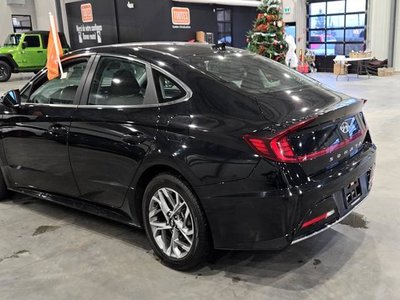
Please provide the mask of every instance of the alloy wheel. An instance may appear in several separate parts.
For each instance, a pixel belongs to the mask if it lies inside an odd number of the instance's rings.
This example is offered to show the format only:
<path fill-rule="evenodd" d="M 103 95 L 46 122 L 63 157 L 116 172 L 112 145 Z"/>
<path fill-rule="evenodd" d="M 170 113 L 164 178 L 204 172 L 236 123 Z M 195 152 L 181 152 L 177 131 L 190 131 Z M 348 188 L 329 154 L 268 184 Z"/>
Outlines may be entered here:
<path fill-rule="evenodd" d="M 159 248 L 169 257 L 176 259 L 181 259 L 188 255 L 192 247 L 194 238 L 195 228 L 191 211 L 182 196 L 176 191 L 170 188 L 160 188 L 155 192 L 150 201 L 148 214 L 151 231 L 155 241 Z"/>

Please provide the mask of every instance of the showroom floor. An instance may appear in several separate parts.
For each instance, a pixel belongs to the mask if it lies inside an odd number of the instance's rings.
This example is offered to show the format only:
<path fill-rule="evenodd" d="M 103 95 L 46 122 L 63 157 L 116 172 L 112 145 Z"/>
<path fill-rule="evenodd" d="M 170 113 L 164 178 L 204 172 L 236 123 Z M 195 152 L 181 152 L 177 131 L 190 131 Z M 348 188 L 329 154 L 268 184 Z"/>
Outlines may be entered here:
<path fill-rule="evenodd" d="M 250 252 L 218 252 L 214 262 L 194 272 L 184 273 L 171 270 L 161 265 L 153 255 L 142 231 L 53 204 L 20 195 L 14 195 L 10 200 L 0 203 L 0 299 L 114 299 L 314 299 L 398 299 L 400 292 L 400 216 L 399 178 L 400 178 L 400 75 L 384 78 L 355 78 L 352 74 L 349 81 L 342 77 L 336 82 L 333 74 L 313 74 L 315 78 L 340 91 L 368 99 L 365 111 L 373 138 L 379 149 L 374 187 L 369 199 L 340 224 L 318 236 L 293 246 L 280 253 Z M 30 75 L 16 75 L 9 83 L 0 83 L 0 92 L 20 87 Z"/>

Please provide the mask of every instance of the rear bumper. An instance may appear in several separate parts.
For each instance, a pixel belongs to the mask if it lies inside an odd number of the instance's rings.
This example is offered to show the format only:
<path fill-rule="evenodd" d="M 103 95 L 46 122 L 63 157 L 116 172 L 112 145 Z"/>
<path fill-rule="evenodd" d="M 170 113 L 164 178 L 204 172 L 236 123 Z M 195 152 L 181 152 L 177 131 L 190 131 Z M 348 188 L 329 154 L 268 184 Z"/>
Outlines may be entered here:
<path fill-rule="evenodd" d="M 301 185 L 288 187 L 287 176 L 293 176 L 293 171 L 289 165 L 276 166 L 262 159 L 249 178 L 243 180 L 209 186 L 197 187 L 196 191 L 203 205 L 212 234 L 215 248 L 222 249 L 255 250 L 279 250 L 325 230 L 346 216 L 366 198 L 370 191 L 375 163 L 376 149 L 372 143 L 364 147 L 359 153 L 349 160 L 318 176 L 307 180 Z M 350 183 L 358 182 L 357 191 L 352 199 L 348 199 L 353 190 L 348 188 Z M 328 212 L 329 216 L 305 227 L 302 225 Z"/>

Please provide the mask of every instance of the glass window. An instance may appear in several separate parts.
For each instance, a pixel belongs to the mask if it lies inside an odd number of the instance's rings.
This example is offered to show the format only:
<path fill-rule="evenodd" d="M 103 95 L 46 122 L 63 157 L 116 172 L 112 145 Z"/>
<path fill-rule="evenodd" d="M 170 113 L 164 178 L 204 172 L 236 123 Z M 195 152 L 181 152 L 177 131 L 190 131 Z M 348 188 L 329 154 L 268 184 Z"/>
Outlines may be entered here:
<path fill-rule="evenodd" d="M 344 13 L 345 11 L 345 1 L 330 1 L 328 2 L 327 3 L 327 14 L 331 14 Z"/>
<path fill-rule="evenodd" d="M 231 9 L 227 8 L 217 8 L 217 25 L 218 30 L 217 34 L 218 38 L 218 43 L 226 43 L 227 45 L 231 45 L 232 43 L 232 33 L 231 35 L 232 29 Z"/>
<path fill-rule="evenodd" d="M 352 14 L 346 15 L 346 27 L 360 27 L 360 26 L 364 27 L 365 25 L 365 14 L 363 13 L 361 14 Z"/>
<path fill-rule="evenodd" d="M 359 28 L 357 29 L 347 29 L 346 32 L 346 41 L 353 42 L 363 42 L 365 39 L 365 29 L 363 28 Z"/>
<path fill-rule="evenodd" d="M 30 31 L 32 30 L 32 26 L 31 17 L 30 15 L 11 15 L 14 32 L 23 32 Z"/>
<path fill-rule="evenodd" d="M 88 105 L 138 105 L 143 104 L 147 86 L 147 80 L 146 65 L 133 61 L 110 57 L 103 57 L 100 61 L 95 73 L 90 91 Z"/>
<path fill-rule="evenodd" d="M 19 43 L 21 36 L 21 34 L 12 34 L 8 35 L 4 43 L 4 46 L 17 46 Z"/>
<path fill-rule="evenodd" d="M 337 28 L 344 27 L 344 15 L 337 15 L 333 16 L 327 16 L 327 20 L 326 25 L 327 28 Z"/>
<path fill-rule="evenodd" d="M 79 85 L 85 69 L 88 62 L 85 61 L 64 67 L 64 71 L 66 74 L 66 78 L 61 79 L 60 77 L 49 81 L 47 81 L 36 89 L 31 96 L 28 101 L 28 103 L 58 104 L 74 104 L 74 99 Z"/>
<path fill-rule="evenodd" d="M 330 56 L 343 55 L 343 44 L 339 44 L 327 43 L 326 46 L 326 55 Z"/>
<path fill-rule="evenodd" d="M 310 6 L 310 15 L 326 14 L 326 3 L 324 2 L 318 2 L 316 3 L 311 3 Z"/>
<path fill-rule="evenodd" d="M 226 22 L 231 21 L 231 13 L 230 9 L 224 9 L 220 8 L 218 9 L 217 10 L 217 21 L 220 22 Z"/>
<path fill-rule="evenodd" d="M 310 30 L 309 33 L 309 42 L 316 43 L 321 43 L 325 42 L 325 30 Z"/>
<path fill-rule="evenodd" d="M 25 42 L 27 47 L 40 47 L 40 40 L 39 36 L 35 35 L 27 35 L 26 37 L 25 35 L 24 42 Z"/>
<path fill-rule="evenodd" d="M 346 7 L 346 12 L 364 12 L 366 8 L 366 0 L 347 0 Z"/>
<path fill-rule="evenodd" d="M 280 91 L 314 85 L 311 80 L 299 75 L 296 71 L 291 70 L 280 64 L 274 62 L 262 56 L 243 51 L 239 52 L 226 53 L 222 55 L 218 53 L 204 56 L 188 56 L 183 58 L 190 64 L 209 74 L 217 80 L 234 89 L 239 89 L 252 94 L 263 94 L 271 92 Z"/>
<path fill-rule="evenodd" d="M 310 24 L 310 29 L 316 29 L 325 28 L 325 20 L 326 20 L 325 16 L 319 16 L 315 17 L 311 17 L 309 18 Z"/>
<path fill-rule="evenodd" d="M 291 23 L 293 24 L 285 24 L 285 32 L 286 34 L 294 37 L 294 38 L 296 42 L 296 27 L 295 23 Z"/>
<path fill-rule="evenodd" d="M 325 48 L 325 44 L 314 44 L 310 43 L 308 47 L 315 55 L 324 56 L 326 55 Z"/>
<path fill-rule="evenodd" d="M 307 35 L 308 41 L 308 48 L 314 51 L 317 56 L 326 55 L 330 56 L 347 54 L 349 49 L 364 48 L 366 36 L 365 27 L 366 29 L 366 0 L 333 0 L 327 1 L 317 0 L 313 0 L 308 4 L 309 22 L 309 26 Z M 353 43 L 349 47 L 344 47 L 347 42 Z M 352 45 L 357 43 L 359 46 Z"/>
<path fill-rule="evenodd" d="M 169 78 L 165 75 L 155 70 L 154 71 L 155 81 L 156 81 L 159 97 L 159 103 L 163 103 L 176 100 L 183 98 L 186 94 L 185 90 L 181 87 L 173 80 Z"/>
<path fill-rule="evenodd" d="M 326 41 L 327 42 L 340 42 L 344 41 L 344 29 L 335 29 L 333 30 L 327 30 Z"/>
<path fill-rule="evenodd" d="M 345 47 L 345 55 L 349 55 L 349 53 L 353 51 L 356 52 L 360 51 L 364 51 L 364 44 L 363 44 L 357 43 L 359 44 L 346 44 Z"/>

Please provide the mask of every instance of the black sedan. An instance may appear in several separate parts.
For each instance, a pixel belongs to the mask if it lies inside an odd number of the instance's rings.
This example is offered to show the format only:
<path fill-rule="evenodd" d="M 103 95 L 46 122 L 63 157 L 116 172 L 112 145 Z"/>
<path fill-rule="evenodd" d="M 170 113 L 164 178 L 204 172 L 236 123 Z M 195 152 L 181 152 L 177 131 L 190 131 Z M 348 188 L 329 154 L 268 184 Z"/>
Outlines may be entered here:
<path fill-rule="evenodd" d="M 362 110 L 364 102 L 329 90 L 316 82 L 266 58 L 239 49 L 201 44 L 173 43 L 144 43 L 91 48 L 70 53 L 63 58 L 64 77 L 48 81 L 44 69 L 20 90 L 11 91 L 3 97 L 1 109 L 1 162 L 0 197 L 5 199 L 8 190 L 52 201 L 132 225 L 144 228 L 154 251 L 166 265 L 180 270 L 192 268 L 201 262 L 211 249 L 278 250 L 318 233 L 345 217 L 367 196 L 371 188 L 376 152 Z"/>

